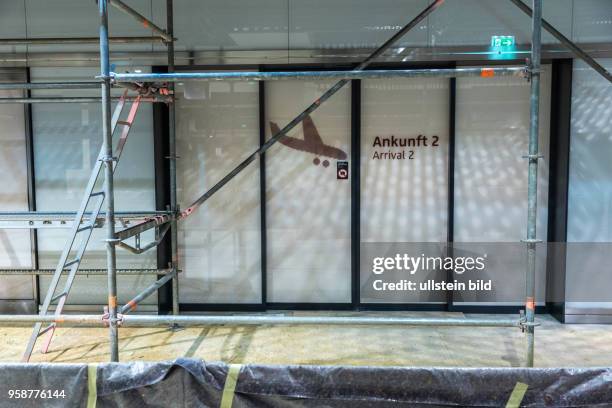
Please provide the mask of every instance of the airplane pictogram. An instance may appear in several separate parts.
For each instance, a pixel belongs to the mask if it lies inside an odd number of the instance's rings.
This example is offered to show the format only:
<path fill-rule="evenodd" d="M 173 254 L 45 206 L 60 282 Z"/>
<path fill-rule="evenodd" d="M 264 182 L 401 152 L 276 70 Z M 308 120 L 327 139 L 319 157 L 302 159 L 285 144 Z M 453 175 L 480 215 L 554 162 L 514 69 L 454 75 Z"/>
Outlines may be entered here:
<path fill-rule="evenodd" d="M 290 148 L 323 157 L 340 160 L 346 160 L 347 154 L 341 149 L 325 144 L 319 134 L 319 133 L 310 116 L 306 116 L 302 123 L 304 139 L 286 136 L 279 139 L 279 142 Z M 273 134 L 277 134 L 281 130 L 275 122 L 270 122 L 270 127 Z M 313 164 L 318 165 L 322 162 L 319 157 L 314 157 Z M 327 168 L 330 164 L 328 160 L 323 160 L 322 165 Z"/>

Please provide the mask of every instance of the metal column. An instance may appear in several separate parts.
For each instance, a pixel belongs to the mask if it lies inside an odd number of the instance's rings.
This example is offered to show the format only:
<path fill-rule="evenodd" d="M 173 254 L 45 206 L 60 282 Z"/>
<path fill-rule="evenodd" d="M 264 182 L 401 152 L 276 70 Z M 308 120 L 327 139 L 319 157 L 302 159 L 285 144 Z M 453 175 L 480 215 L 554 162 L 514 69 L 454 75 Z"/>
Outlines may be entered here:
<path fill-rule="evenodd" d="M 108 17 L 107 0 L 99 0 L 99 7 L 100 25 L 99 29 L 100 45 L 100 58 L 101 80 L 103 149 L 105 153 L 104 162 L 104 187 L 106 207 L 106 224 L 107 236 L 106 241 L 108 290 L 108 307 L 110 346 L 111 361 L 115 362 L 119 360 L 118 346 L 117 301 L 116 263 L 115 244 L 114 200 L 113 181 L 112 135 L 111 120 L 111 105 L 110 92 L 111 88 L 110 77 L 109 49 L 108 34 Z"/>
<path fill-rule="evenodd" d="M 177 202 L 176 163 L 176 143 L 175 120 L 175 103 L 168 104 L 168 111 L 169 161 L 169 179 L 171 212 L 174 214 L 178 211 Z M 177 230 L 177 222 L 174 216 L 170 226 L 171 246 L 171 260 L 172 264 L 171 267 L 174 272 L 172 283 L 172 309 L 173 315 L 179 315 L 178 253 Z M 173 39 L 173 0 L 166 0 L 167 27 L 166 28 L 168 35 Z M 168 62 L 168 73 L 174 73 L 175 68 L 174 63 L 174 42 L 170 40 L 167 44 Z M 173 83 L 169 83 L 168 88 L 172 94 L 175 88 Z"/>
<path fill-rule="evenodd" d="M 534 364 L 535 300 L 536 249 L 537 201 L 537 191 L 538 161 L 540 157 L 538 150 L 539 122 L 540 79 L 541 57 L 541 32 L 542 0 L 533 0 L 531 59 L 531 86 L 530 109 L 529 152 L 528 157 L 528 202 L 527 235 L 526 243 L 527 249 L 526 294 L 526 320 L 525 324 L 527 333 L 527 366 L 532 368 Z"/>

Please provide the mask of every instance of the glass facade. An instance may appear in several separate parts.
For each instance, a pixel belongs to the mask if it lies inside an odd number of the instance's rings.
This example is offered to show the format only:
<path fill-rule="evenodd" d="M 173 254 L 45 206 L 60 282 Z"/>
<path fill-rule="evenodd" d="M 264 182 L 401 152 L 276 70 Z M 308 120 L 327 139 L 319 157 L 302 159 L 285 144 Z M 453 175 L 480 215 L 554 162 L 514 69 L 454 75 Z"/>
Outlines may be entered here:
<path fill-rule="evenodd" d="M 477 302 L 500 305 L 499 297 L 523 298 L 524 248 L 519 242 L 525 237 L 527 205 L 527 166 L 525 160 L 529 126 L 529 83 L 521 78 L 460 78 L 456 80 L 454 168 L 449 170 L 451 79 L 427 78 L 361 80 L 360 214 L 357 220 L 362 244 L 408 243 L 411 253 L 444 256 L 449 229 L 449 174 L 454 173 L 452 240 L 458 245 L 509 244 L 508 260 L 490 265 L 486 272 L 493 275 L 516 274 L 516 282 Z M 351 174 L 339 178 L 341 165 L 351 169 L 351 86 L 346 86 L 267 152 L 264 161 L 257 159 L 185 221 L 179 222 L 180 292 L 182 304 L 261 304 L 263 300 L 275 304 L 330 303 L 445 303 L 449 300 L 443 292 L 404 292 L 382 299 L 362 290 L 368 282 L 362 265 L 358 282 L 352 275 Z M 177 107 L 178 200 L 183 210 L 259 147 L 261 128 L 268 139 L 334 83 L 330 81 L 273 81 L 264 83 L 217 82 L 179 83 Z M 100 107 L 98 103 L 32 104 L 32 125 L 37 211 L 76 210 L 100 146 Z M 568 242 L 609 242 L 606 174 L 607 110 L 594 112 L 590 106 L 606 106 L 609 97 L 598 76 L 583 64 L 575 63 L 569 197 Z M 116 211 L 155 210 L 155 174 L 152 105 L 143 103 L 116 173 Z M 22 105 L 1 105 L 3 172 L 10 175 L 2 210 L 27 210 L 26 115 Z M 540 160 L 538 186 L 538 238 L 547 240 L 551 67 L 543 66 L 540 114 Z M 1 230 L 0 249 L 4 268 L 32 267 L 32 250 L 28 230 Z M 80 275 L 69 298 L 69 305 L 104 305 L 106 277 Z M 38 231 L 38 253 L 40 268 L 54 268 L 69 230 L 46 229 Z M 31 68 L 31 81 L 91 80 L 97 69 Z M 607 253 L 585 255 L 575 251 L 568 253 L 568 279 L 579 293 L 590 288 L 579 279 L 583 262 L 606 262 Z M 4 277 L 0 299 L 32 299 L 32 277 Z M 104 230 L 94 231 L 82 268 L 105 268 Z M 158 264 L 155 249 L 139 257 L 118 249 L 118 268 L 155 268 Z M 121 277 L 119 288 L 120 303 L 153 283 L 154 276 Z M 33 96 L 99 96 L 95 90 L 33 91 Z M 546 250 L 538 250 L 538 301 L 544 298 Z M 445 272 L 437 269 L 419 278 L 445 280 Z M 24 81 L 23 71 L 1 71 L 4 77 Z M 45 294 L 50 277 L 40 276 L 40 292 Z M 265 261 L 262 257 L 262 227 L 267 235 Z M 158 304 L 155 294 L 144 302 L 153 309 Z M 352 299 L 353 284 L 361 288 L 360 298 Z M 3 91 L 3 97 L 21 96 L 21 91 Z M 456 304 L 469 304 L 472 299 L 456 297 Z M 265 191 L 261 192 L 261 172 L 265 170 Z M 143 236 L 143 243 L 153 238 L 152 230 Z M 266 226 L 261 226 L 264 203 Z"/>

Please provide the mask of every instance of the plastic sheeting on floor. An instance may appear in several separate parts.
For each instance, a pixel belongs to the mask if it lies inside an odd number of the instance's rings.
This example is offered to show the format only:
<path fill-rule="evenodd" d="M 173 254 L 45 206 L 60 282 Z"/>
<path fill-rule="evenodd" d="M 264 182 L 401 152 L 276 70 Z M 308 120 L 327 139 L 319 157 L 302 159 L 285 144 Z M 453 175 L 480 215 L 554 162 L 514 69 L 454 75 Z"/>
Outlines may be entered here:
<path fill-rule="evenodd" d="M 490 407 L 563 407 L 612 406 L 612 369 L 605 368 L 565 369 L 479 368 L 431 368 L 304 366 L 229 365 L 222 363 L 210 363 L 193 359 L 179 359 L 169 362 L 147 363 L 143 362 L 84 364 L 0 364 L 0 407 L 164 407 L 351 407 L 458 407 L 467 406 Z M 35 392 L 24 394 L 22 390 L 40 390 Z"/>

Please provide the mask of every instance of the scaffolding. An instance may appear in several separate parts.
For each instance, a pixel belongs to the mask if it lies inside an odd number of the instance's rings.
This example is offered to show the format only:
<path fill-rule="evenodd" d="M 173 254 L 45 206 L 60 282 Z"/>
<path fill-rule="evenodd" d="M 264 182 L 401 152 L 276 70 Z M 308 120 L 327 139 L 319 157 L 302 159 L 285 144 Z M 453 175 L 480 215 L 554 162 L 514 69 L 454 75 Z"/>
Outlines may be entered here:
<path fill-rule="evenodd" d="M 0 44 L 44 44 L 99 43 L 100 71 L 97 81 L 82 82 L 32 83 L 0 84 L 0 89 L 86 89 L 101 88 L 101 97 L 1 98 L 0 103 L 51 103 L 102 102 L 102 148 L 79 210 L 75 212 L 0 212 L 0 228 L 71 228 L 70 237 L 56 269 L 8 269 L 0 271 L 0 275 L 52 275 L 55 285 L 67 269 L 69 282 L 60 294 L 55 296 L 53 284 L 38 315 L 0 315 L 0 323 L 36 323 L 23 360 L 28 361 L 37 338 L 43 333 L 50 333 L 45 349 L 57 324 L 88 324 L 109 326 L 111 361 L 119 361 L 118 330 L 120 325 L 151 326 L 296 324 L 445 326 L 516 327 L 527 333 L 527 350 L 526 365 L 532 368 L 534 360 L 536 243 L 537 183 L 538 162 L 542 157 L 538 151 L 538 141 L 541 58 L 541 28 L 546 29 L 574 54 L 611 82 L 612 78 L 609 72 L 542 18 L 542 0 L 533 0 L 533 9 L 518 0 L 509 0 L 532 18 L 531 57 L 527 66 L 439 69 L 365 70 L 369 65 L 382 55 L 397 41 L 443 4 L 445 0 L 435 0 L 351 71 L 243 72 L 204 72 L 176 73 L 173 22 L 173 0 L 166 0 L 166 30 L 161 28 L 120 0 L 97 0 L 100 21 L 98 38 L 3 39 Z M 183 316 L 179 314 L 179 263 L 177 237 L 177 222 L 188 217 L 241 171 L 283 137 L 352 79 L 434 77 L 442 78 L 475 77 L 491 78 L 501 76 L 520 76 L 531 82 L 530 113 L 528 163 L 528 197 L 527 234 L 524 240 L 527 255 L 525 313 L 516 318 L 479 319 L 467 318 L 349 317 L 316 316 L 216 315 Z M 174 81 L 216 81 L 317 80 L 315 79 L 338 79 L 335 84 L 184 210 L 180 210 L 177 200 Z M 135 116 L 131 111 L 128 121 L 119 121 L 119 114 L 111 115 L 111 86 L 126 87 L 124 95 L 118 99 L 121 106 L 129 102 L 136 106 L 141 102 L 163 102 L 169 105 L 168 123 L 170 206 L 168 211 L 146 212 L 115 212 L 113 172 Z M 161 42 L 167 46 L 168 73 L 131 74 L 113 73 L 110 69 L 109 43 Z M 62 308 L 77 272 L 89 275 L 107 275 L 108 304 L 103 315 L 83 315 L 61 314 Z M 117 247 L 139 254 L 160 244 L 168 232 L 171 245 L 171 261 L 168 269 L 117 269 L 115 252 Z M 108 5 L 112 5 L 152 30 L 157 35 L 150 37 L 108 37 Z M 170 281 L 172 286 L 172 315 L 160 316 L 128 314 L 142 301 Z M 143 273 L 163 276 L 122 306 L 117 305 L 117 275 Z M 106 269 L 79 269 L 80 261 L 93 228 L 105 228 Z M 152 228 L 156 231 L 155 239 L 145 246 L 140 246 L 140 234 Z M 79 245 L 76 258 L 69 259 L 76 235 L 86 233 L 86 237 Z M 124 127 L 117 150 L 113 153 L 113 132 L 118 125 Z M 94 191 L 98 173 L 103 173 L 103 190 Z M 48 313 L 49 306 L 56 301 L 60 302 L 54 313 Z M 124 240 L 136 237 L 136 246 L 128 245 Z M 94 210 L 88 210 L 88 202 L 94 199 Z M 46 329 L 41 330 L 41 323 L 50 323 Z M 136 96 L 129 96 L 128 91 L 136 92 Z"/>

